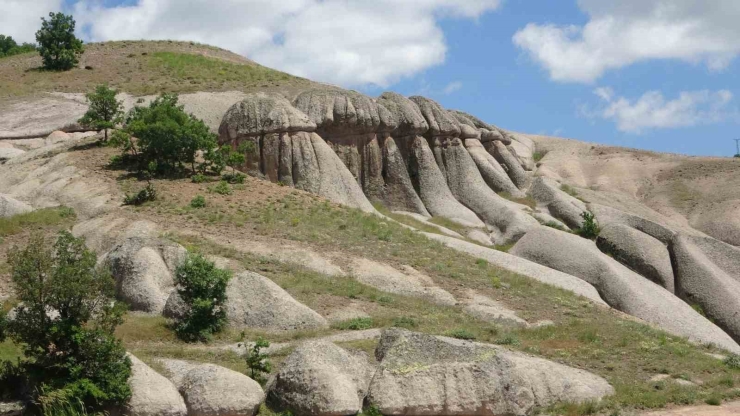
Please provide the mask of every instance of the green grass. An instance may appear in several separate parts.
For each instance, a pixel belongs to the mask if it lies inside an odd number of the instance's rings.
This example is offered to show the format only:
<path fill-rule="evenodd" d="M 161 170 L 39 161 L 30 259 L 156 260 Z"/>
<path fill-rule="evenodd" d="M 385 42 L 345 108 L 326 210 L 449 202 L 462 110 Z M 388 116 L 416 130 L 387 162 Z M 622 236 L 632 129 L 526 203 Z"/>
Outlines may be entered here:
<path fill-rule="evenodd" d="M 540 161 L 547 155 L 548 151 L 535 151 L 533 154 L 533 159 L 535 163 L 539 162 Z"/>
<path fill-rule="evenodd" d="M 479 342 L 495 343 L 589 371 L 604 377 L 616 388 L 616 395 L 599 403 L 598 410 L 608 414 L 619 409 L 655 409 L 671 404 L 693 404 L 714 396 L 726 401 L 739 394 L 731 386 L 740 384 L 740 370 L 731 368 L 705 353 L 721 351 L 708 347 L 692 345 L 683 339 L 626 319 L 608 309 L 596 306 L 572 293 L 511 273 L 448 248 L 400 225 L 359 211 L 336 206 L 316 198 L 303 198 L 296 192 L 259 203 L 241 203 L 248 190 L 236 189 L 226 204 L 215 201 L 211 209 L 218 213 L 217 218 L 182 212 L 177 205 L 145 208 L 169 216 L 173 224 L 191 221 L 193 226 L 209 226 L 212 234 L 217 235 L 221 229 L 274 239 L 305 243 L 318 252 L 339 253 L 343 256 L 359 256 L 396 266 L 409 265 L 426 274 L 439 286 L 456 294 L 461 287 L 475 290 L 516 310 L 520 317 L 532 323 L 545 319 L 554 321 L 553 327 L 508 329 L 480 321 L 466 314 L 461 306 L 439 306 L 423 300 L 386 293 L 347 277 L 323 275 L 302 267 L 235 251 L 196 237 L 172 236 L 189 249 L 239 260 L 245 269 L 257 271 L 274 281 L 299 301 L 316 310 L 325 310 L 327 304 L 345 304 L 351 300 L 373 305 L 366 310 L 376 328 L 399 326 L 425 333 L 441 335 L 459 333 L 473 336 Z M 691 380 L 700 380 L 704 383 L 692 389 L 665 385 L 657 386 L 648 380 L 659 373 L 687 375 Z M 554 414 L 585 414 L 591 407 L 563 405 Z M 275 343 L 274 334 L 266 334 L 265 338 Z"/>
<path fill-rule="evenodd" d="M 364 330 L 372 328 L 374 325 L 372 318 L 367 318 L 359 317 L 361 318 L 356 318 L 346 321 L 334 323 L 331 328 L 342 330 Z"/>
<path fill-rule="evenodd" d="M 563 191 L 571 196 L 578 198 L 578 193 L 576 189 L 566 184 L 562 184 L 560 188 Z"/>
<path fill-rule="evenodd" d="M 46 227 L 67 224 L 74 224 L 76 217 L 73 209 L 65 207 L 51 208 L 43 209 L 7 218 L 0 218 L 0 237 L 4 237 L 20 233 L 24 231 L 42 229 Z"/>
<path fill-rule="evenodd" d="M 271 83 L 289 81 L 296 78 L 288 74 L 258 65 L 247 65 L 216 59 L 194 54 L 171 52 L 154 52 L 149 61 L 150 68 L 163 71 L 168 78 L 177 79 L 195 86 L 202 84 L 248 84 Z"/>
<path fill-rule="evenodd" d="M 430 222 L 456 232 L 461 235 L 466 236 L 469 230 L 469 228 L 462 225 L 456 222 L 444 217 L 433 217 L 428 221 Z"/>

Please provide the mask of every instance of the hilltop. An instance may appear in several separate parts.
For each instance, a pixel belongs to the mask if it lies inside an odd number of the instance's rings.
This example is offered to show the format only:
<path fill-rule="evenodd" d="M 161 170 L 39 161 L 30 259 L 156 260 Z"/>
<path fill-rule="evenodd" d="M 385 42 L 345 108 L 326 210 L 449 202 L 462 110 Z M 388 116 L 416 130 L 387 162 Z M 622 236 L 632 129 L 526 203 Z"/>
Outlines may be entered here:
<path fill-rule="evenodd" d="M 185 406 L 190 388 L 182 381 L 195 363 L 210 363 L 235 371 L 224 378 L 245 384 L 244 345 L 263 337 L 273 343 L 268 352 L 275 369 L 269 384 L 254 387 L 260 416 L 289 410 L 295 414 L 414 414 L 443 415 L 481 412 L 495 414 L 631 414 L 651 409 L 738 399 L 740 330 L 737 323 L 740 191 L 726 185 L 740 180 L 737 160 L 664 154 L 509 131 L 504 120 L 482 120 L 422 97 L 405 97 L 388 91 L 377 98 L 281 73 L 219 48 L 181 42 L 114 42 L 88 45 L 79 68 L 63 74 L 36 70 L 41 60 L 29 54 L 0 59 L 0 136 L 31 135 L 27 140 L 0 140 L 0 190 L 5 218 L 0 219 L 0 254 L 27 241 L 31 233 L 70 229 L 104 260 L 117 262 L 118 297 L 132 306 L 117 333 L 143 373 L 159 384 L 159 396 L 139 398 L 149 413 L 198 414 Z M 255 143 L 240 170 L 248 174 L 244 183 L 221 187 L 217 175 L 194 181 L 187 177 L 151 179 L 158 199 L 136 207 L 122 206 L 123 198 L 147 185 L 121 163 L 120 150 L 100 145 L 101 133 L 46 133 L 73 125 L 87 108 L 83 95 L 102 82 L 119 89 L 126 108 L 146 104 L 161 92 L 177 92 L 187 111 L 204 120 L 225 146 Z M 179 312 L 172 276 L 184 251 L 200 253 L 236 275 L 228 303 L 230 327 L 208 344 L 186 344 L 176 337 L 169 320 Z M 596 241 L 582 238 L 586 214 L 593 214 L 602 230 Z M 0 263 L 0 299 L 13 299 L 8 266 Z M 209 400 L 229 401 L 225 386 L 211 379 Z M 0 359 L 19 356 L 18 345 L 0 343 Z"/>

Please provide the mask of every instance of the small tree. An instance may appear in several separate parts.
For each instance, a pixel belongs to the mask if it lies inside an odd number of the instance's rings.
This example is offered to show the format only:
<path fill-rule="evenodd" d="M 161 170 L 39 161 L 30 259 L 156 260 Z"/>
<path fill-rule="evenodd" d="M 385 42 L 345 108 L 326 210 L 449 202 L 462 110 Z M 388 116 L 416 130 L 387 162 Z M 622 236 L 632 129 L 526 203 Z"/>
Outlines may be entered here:
<path fill-rule="evenodd" d="M 174 94 L 163 94 L 147 107 L 135 107 L 130 113 L 126 121 L 125 133 L 137 139 L 135 150 L 140 166 L 147 167 L 154 163 L 159 174 L 169 174 L 184 170 L 184 164 L 190 164 L 194 173 L 196 152 L 212 153 L 217 146 L 216 136 L 210 132 L 205 123 L 184 111 L 184 107 L 178 104 L 178 96 Z"/>
<path fill-rule="evenodd" d="M 0 58 L 7 57 L 36 50 L 36 46 L 32 44 L 28 43 L 24 43 L 19 46 L 11 36 L 0 35 Z"/>
<path fill-rule="evenodd" d="M 222 330 L 226 322 L 226 312 L 224 307 L 226 300 L 226 288 L 231 277 L 231 272 L 216 268 L 214 263 L 209 261 L 202 256 L 197 255 L 189 255 L 185 262 L 177 268 L 175 278 L 179 295 L 187 307 L 187 311 L 182 319 L 176 323 L 176 331 L 179 337 L 187 342 L 202 341 L 209 341 L 212 335 Z"/>
<path fill-rule="evenodd" d="M 96 267 L 97 256 L 85 247 L 84 241 L 65 231 L 60 233 L 54 246 L 50 249 L 42 235 L 34 235 L 26 248 L 13 248 L 8 254 L 8 262 L 12 268 L 12 278 L 20 304 L 16 309 L 14 318 L 6 324 L 7 334 L 15 343 L 23 346 L 24 358 L 19 364 L 28 384 L 27 389 L 34 403 L 48 403 L 58 398 L 81 404 L 87 410 L 100 410 L 108 406 L 122 405 L 131 395 L 127 381 L 131 373 L 131 364 L 121 343 L 114 336 L 115 329 L 122 321 L 124 306 L 113 301 L 115 286 L 111 275 L 102 268 Z"/>
<path fill-rule="evenodd" d="M 83 42 L 77 38 L 74 34 L 76 23 L 72 16 L 68 16 L 61 13 L 49 13 L 49 21 L 42 17 L 42 27 L 36 34 L 36 39 L 39 45 L 39 52 L 42 58 L 44 68 L 51 70 L 67 70 L 71 69 L 77 65 L 79 61 L 79 56 L 84 53 Z"/>
<path fill-rule="evenodd" d="M 268 355 L 260 351 L 264 348 L 269 348 L 270 344 L 269 342 L 261 337 L 259 337 L 251 347 L 246 346 L 246 351 L 245 358 L 247 366 L 250 371 L 250 377 L 261 384 L 265 384 L 266 380 L 263 374 L 269 374 L 272 370 L 272 366 L 268 359 Z"/>
<path fill-rule="evenodd" d="M 582 227 L 578 230 L 578 234 L 584 238 L 591 239 L 595 239 L 600 233 L 600 228 L 595 218 L 594 214 L 584 211 L 581 215 L 584 221 Z"/>
<path fill-rule="evenodd" d="M 124 114 L 123 109 L 123 102 L 116 100 L 117 91 L 109 88 L 105 85 L 99 85 L 94 92 L 86 95 L 87 100 L 89 104 L 89 108 L 83 117 L 78 120 L 81 125 L 99 130 L 105 129 L 105 141 L 108 141 L 108 129 L 114 128 L 116 124 L 122 123 Z"/>

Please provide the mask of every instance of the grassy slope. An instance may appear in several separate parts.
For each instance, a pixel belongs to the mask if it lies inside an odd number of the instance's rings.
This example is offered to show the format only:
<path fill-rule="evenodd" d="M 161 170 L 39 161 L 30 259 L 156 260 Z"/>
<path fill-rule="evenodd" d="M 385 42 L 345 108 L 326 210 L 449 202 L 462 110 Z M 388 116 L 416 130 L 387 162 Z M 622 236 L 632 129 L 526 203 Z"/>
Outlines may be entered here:
<path fill-rule="evenodd" d="M 99 84 L 106 83 L 122 91 L 137 95 L 144 95 L 166 92 L 224 91 L 231 90 L 248 91 L 311 85 L 310 81 L 262 66 L 238 55 L 218 48 L 193 43 L 166 41 L 121 41 L 89 44 L 80 62 L 81 67 L 89 66 L 93 69 L 76 68 L 66 72 L 52 72 L 40 70 L 41 60 L 37 53 L 29 53 L 0 59 L 0 100 L 19 98 L 44 92 L 87 92 Z"/>
<path fill-rule="evenodd" d="M 740 384 L 740 372 L 707 355 L 713 348 L 697 346 L 629 319 L 614 311 L 597 307 L 572 294 L 499 269 L 495 266 L 456 252 L 391 222 L 328 203 L 313 195 L 248 177 L 246 184 L 232 186 L 232 195 L 219 195 L 209 191 L 213 183 L 194 184 L 186 180 L 154 180 L 162 197 L 157 201 L 135 209 L 137 216 L 151 219 L 174 230 L 191 230 L 230 239 L 258 239 L 285 240 L 307 245 L 320 253 L 360 256 L 397 266 L 410 265 L 426 273 L 441 287 L 459 297 L 465 289 L 473 289 L 505 304 L 529 321 L 552 320 L 555 326 L 529 329 L 510 329 L 479 321 L 465 314 L 459 306 L 443 307 L 420 300 L 382 292 L 349 278 L 330 277 L 304 268 L 253 255 L 237 253 L 232 249 L 184 234 L 170 234 L 171 238 L 194 250 L 236 259 L 246 268 L 268 276 L 302 302 L 317 310 L 354 301 L 368 305 L 373 327 L 401 326 L 426 333 L 471 335 L 479 341 L 501 344 L 599 374 L 615 386 L 618 394 L 598 406 L 604 412 L 628 408 L 654 408 L 672 404 L 688 404 L 712 398 L 730 399 L 739 396 L 734 386 Z M 132 317 L 120 331 L 130 350 L 145 358 L 164 356 L 214 361 L 244 371 L 243 363 L 235 354 L 216 349 L 192 348 L 175 340 L 163 319 Z M 340 331 L 341 325 L 326 331 L 282 334 L 228 332 L 215 340 L 215 344 L 232 343 L 262 335 L 274 342 L 311 337 Z M 91 149 L 80 153 L 78 159 L 88 163 L 85 167 L 113 177 L 125 177 L 118 172 L 101 170 L 113 151 L 109 149 Z M 698 388 L 685 388 L 664 382 L 649 382 L 650 378 L 660 373 L 703 382 Z M 562 406 L 554 411 L 560 414 L 589 414 L 595 408 L 587 406 Z M 207 208 L 193 209 L 188 204 L 195 194 L 206 196 Z M 374 346 L 372 342 L 365 341 L 349 345 L 370 351 Z M 123 179 L 120 186 L 125 190 L 143 186 Z M 272 358 L 278 363 L 289 351 Z"/>

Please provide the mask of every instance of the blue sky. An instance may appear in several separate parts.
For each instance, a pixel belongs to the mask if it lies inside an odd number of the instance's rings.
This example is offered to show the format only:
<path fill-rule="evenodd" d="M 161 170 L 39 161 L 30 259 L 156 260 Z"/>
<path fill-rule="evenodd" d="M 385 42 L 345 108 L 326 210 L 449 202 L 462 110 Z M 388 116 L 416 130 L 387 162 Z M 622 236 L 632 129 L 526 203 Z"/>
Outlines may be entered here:
<path fill-rule="evenodd" d="M 0 9 L 11 11 L 0 17 L 0 29 L 20 40 L 31 40 L 39 17 L 54 9 L 75 14 L 80 35 L 87 41 L 127 39 L 166 39 L 193 40 L 227 48 L 266 65 L 309 78 L 353 88 L 374 96 L 389 89 L 408 95 L 423 94 L 440 101 L 445 107 L 465 110 L 499 126 L 514 130 L 652 150 L 698 155 L 731 156 L 740 133 L 740 94 L 737 57 L 740 53 L 740 0 L 439 0 L 281 0 L 33 0 L 0 0 Z"/>

